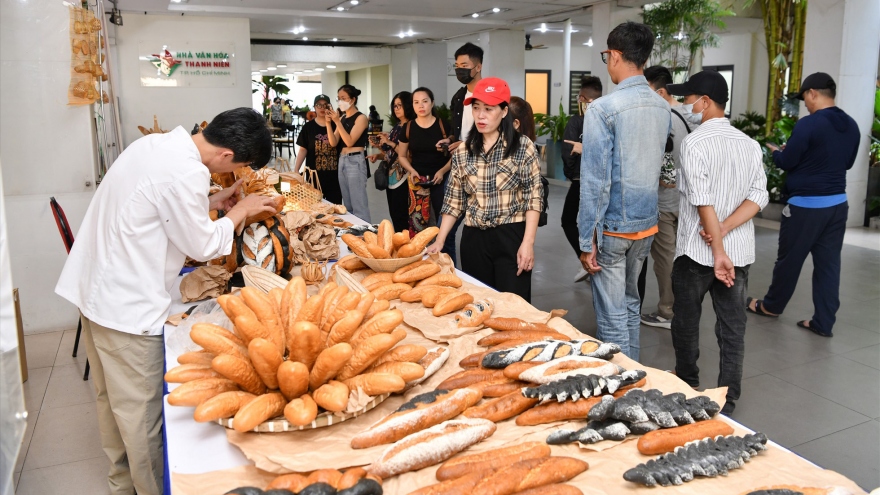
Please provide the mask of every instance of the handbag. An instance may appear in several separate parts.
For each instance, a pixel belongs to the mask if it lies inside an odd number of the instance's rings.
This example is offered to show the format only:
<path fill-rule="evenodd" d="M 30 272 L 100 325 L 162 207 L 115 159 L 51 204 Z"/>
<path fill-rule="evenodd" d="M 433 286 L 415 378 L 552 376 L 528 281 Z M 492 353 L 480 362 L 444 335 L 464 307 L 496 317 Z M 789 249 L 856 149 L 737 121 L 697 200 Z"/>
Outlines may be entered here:
<path fill-rule="evenodd" d="M 389 174 L 389 165 L 386 160 L 381 160 L 379 163 L 373 176 L 375 186 L 377 190 L 382 191 L 387 189 L 389 184 L 388 178 Z"/>

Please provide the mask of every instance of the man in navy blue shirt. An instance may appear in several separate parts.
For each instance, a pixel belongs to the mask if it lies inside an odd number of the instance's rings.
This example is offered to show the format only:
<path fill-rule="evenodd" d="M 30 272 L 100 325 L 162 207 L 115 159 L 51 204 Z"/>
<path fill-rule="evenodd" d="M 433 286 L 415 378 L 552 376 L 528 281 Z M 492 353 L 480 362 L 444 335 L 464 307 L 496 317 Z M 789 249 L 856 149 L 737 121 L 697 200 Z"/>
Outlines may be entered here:
<path fill-rule="evenodd" d="M 836 84 L 829 75 L 821 72 L 809 75 L 804 81 L 796 98 L 804 101 L 810 115 L 799 120 L 785 146 L 780 148 L 768 142 L 767 146 L 772 152 L 775 165 L 788 173 L 783 193 L 788 203 L 783 212 L 779 237 L 778 255 L 771 284 L 763 299 L 748 299 L 748 310 L 761 316 L 776 317 L 783 312 L 793 294 L 804 262 L 808 254 L 812 254 L 814 267 L 812 293 L 814 308 L 812 319 L 800 321 L 796 325 L 824 337 L 831 337 L 839 304 L 839 289 L 842 246 L 847 219 L 846 174 L 855 161 L 861 135 L 855 121 L 835 105 Z"/>

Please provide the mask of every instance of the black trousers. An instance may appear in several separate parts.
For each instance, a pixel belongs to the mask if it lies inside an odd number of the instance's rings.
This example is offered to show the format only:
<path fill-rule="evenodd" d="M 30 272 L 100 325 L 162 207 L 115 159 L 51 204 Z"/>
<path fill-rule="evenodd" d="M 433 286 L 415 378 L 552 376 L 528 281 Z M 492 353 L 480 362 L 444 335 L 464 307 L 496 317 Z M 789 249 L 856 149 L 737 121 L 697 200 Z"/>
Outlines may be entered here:
<path fill-rule="evenodd" d="M 390 218 L 396 233 L 404 230 L 408 230 L 409 226 L 408 224 L 409 218 L 408 212 L 409 192 L 408 184 L 405 182 L 394 189 L 388 188 L 386 191 Z"/>
<path fill-rule="evenodd" d="M 570 244 L 575 252 L 576 256 L 580 257 L 581 251 L 579 244 L 578 217 L 580 193 L 580 180 L 572 180 L 570 188 L 565 198 L 561 218 L 561 225 L 567 240 Z"/>
<path fill-rule="evenodd" d="M 845 202 L 838 205 L 825 208 L 806 208 L 788 205 L 790 216 L 782 218 L 779 236 L 778 254 L 770 287 L 763 299 L 763 306 L 767 311 L 781 315 L 794 292 L 804 262 L 808 253 L 813 256 L 812 296 L 814 307 L 811 326 L 826 334 L 831 333 L 840 304 L 839 293 L 842 246 L 849 206 Z"/>
<path fill-rule="evenodd" d="M 335 204 L 343 204 L 341 189 L 337 170 L 318 170 L 317 172 L 324 198 L 328 201 Z"/>
<path fill-rule="evenodd" d="M 515 293 L 530 303 L 531 291 L 531 271 L 524 271 L 517 277 L 517 253 L 524 237 L 525 229 L 525 221 L 483 230 L 467 226 L 463 227 L 461 241 L 461 262 L 463 271 L 498 291 Z"/>
<path fill-rule="evenodd" d="M 740 398 L 744 349 L 744 338 L 747 322 L 745 305 L 749 267 L 735 267 L 735 284 L 729 288 L 715 278 L 714 267 L 701 265 L 686 256 L 680 256 L 673 262 L 672 283 L 675 297 L 673 307 L 674 317 L 671 324 L 672 339 L 676 360 L 675 370 L 678 377 L 694 388 L 700 384 L 697 362 L 700 354 L 699 341 L 699 328 L 703 299 L 708 292 L 711 296 L 716 319 L 715 332 L 720 354 L 718 387 L 728 386 L 726 397 L 730 403 Z"/>

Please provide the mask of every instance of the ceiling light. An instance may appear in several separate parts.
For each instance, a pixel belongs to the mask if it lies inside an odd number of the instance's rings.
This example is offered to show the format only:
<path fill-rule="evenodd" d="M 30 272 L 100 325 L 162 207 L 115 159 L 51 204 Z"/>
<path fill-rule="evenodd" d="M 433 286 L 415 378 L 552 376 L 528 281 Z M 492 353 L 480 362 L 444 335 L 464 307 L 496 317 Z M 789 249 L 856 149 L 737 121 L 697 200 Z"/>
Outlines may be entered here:
<path fill-rule="evenodd" d="M 322 68 L 315 68 L 314 71 L 318 72 L 322 72 L 326 69 Z"/>
<path fill-rule="evenodd" d="M 260 72 L 263 73 L 268 72 L 266 69 L 261 69 Z"/>
<path fill-rule="evenodd" d="M 298 35 L 300 32 L 299 28 L 294 28 L 292 31 L 292 32 L 294 35 Z"/>
<path fill-rule="evenodd" d="M 284 64 L 277 64 L 277 67 L 280 68 L 285 68 L 288 66 Z"/>
<path fill-rule="evenodd" d="M 477 18 L 478 18 L 480 14 L 478 13 L 474 13 L 470 15 L 472 16 L 470 17 Z"/>
<path fill-rule="evenodd" d="M 547 32 L 547 27 L 546 23 L 541 23 L 541 25 L 539 29 L 540 32 L 545 33 Z"/>
<path fill-rule="evenodd" d="M 337 42 L 338 40 L 338 38 L 332 38 L 333 43 L 334 42 Z"/>
<path fill-rule="evenodd" d="M 273 71 L 277 69 L 277 67 L 271 66 L 266 68 L 268 69 L 267 70 Z"/>
<path fill-rule="evenodd" d="M 492 9 L 493 14 L 494 13 L 498 13 L 501 12 L 501 9 L 496 7 Z"/>
<path fill-rule="evenodd" d="M 305 69 L 307 70 L 302 71 L 306 73 L 310 73 L 313 71 L 311 70 Z"/>
<path fill-rule="evenodd" d="M 584 43 L 584 45 L 591 47 L 593 46 L 593 41 L 592 37 L 590 37 L 587 42 Z"/>
<path fill-rule="evenodd" d="M 337 6 L 336 9 L 337 11 L 341 11 L 340 12 L 345 10 L 345 7 L 344 7 L 340 5 L 341 6 Z"/>
<path fill-rule="evenodd" d="M 409 29 L 406 34 L 408 35 L 406 36 L 410 36 L 410 37 L 414 35 L 414 33 L 412 29 Z"/>
<path fill-rule="evenodd" d="M 259 71 L 256 71 L 252 72 L 252 75 L 259 75 L 260 73 Z"/>
<path fill-rule="evenodd" d="M 403 38 L 407 35 L 403 32 L 402 32 L 398 34 L 399 39 L 400 38 Z"/>
<path fill-rule="evenodd" d="M 304 36 L 302 38 L 303 41 L 308 41 L 308 37 Z"/>
<path fill-rule="evenodd" d="M 304 73 L 301 71 L 295 71 L 294 74 L 298 75 Z"/>
<path fill-rule="evenodd" d="M 359 1 L 357 0 L 352 0 L 350 1 L 351 5 L 358 5 L 359 3 Z"/>
<path fill-rule="evenodd" d="M 326 65 L 326 68 L 332 69 L 336 68 L 336 65 Z"/>

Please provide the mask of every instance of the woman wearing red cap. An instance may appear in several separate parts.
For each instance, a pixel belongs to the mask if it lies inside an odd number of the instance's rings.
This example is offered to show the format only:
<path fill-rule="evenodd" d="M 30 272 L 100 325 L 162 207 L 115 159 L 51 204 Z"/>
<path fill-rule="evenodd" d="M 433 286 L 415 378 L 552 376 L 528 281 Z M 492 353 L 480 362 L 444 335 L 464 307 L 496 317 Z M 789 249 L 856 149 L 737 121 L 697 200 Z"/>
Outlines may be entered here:
<path fill-rule="evenodd" d="M 531 288 L 531 271 L 534 266 L 534 243 L 543 202 L 543 188 L 540 178 L 540 165 L 533 142 L 516 130 L 510 108 L 510 90 L 506 82 L 497 78 L 484 78 L 476 85 L 472 97 L 465 100 L 464 105 L 472 105 L 474 125 L 464 145 L 459 147 L 453 155 L 448 186 L 441 212 L 443 217 L 437 239 L 428 249 L 429 253 L 440 252 L 456 218 L 466 215 L 461 240 L 461 257 L 462 269 L 484 283 L 502 292 L 513 292 L 530 302 Z"/>

